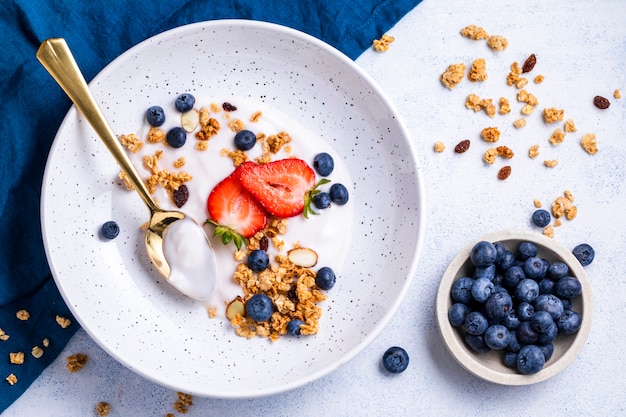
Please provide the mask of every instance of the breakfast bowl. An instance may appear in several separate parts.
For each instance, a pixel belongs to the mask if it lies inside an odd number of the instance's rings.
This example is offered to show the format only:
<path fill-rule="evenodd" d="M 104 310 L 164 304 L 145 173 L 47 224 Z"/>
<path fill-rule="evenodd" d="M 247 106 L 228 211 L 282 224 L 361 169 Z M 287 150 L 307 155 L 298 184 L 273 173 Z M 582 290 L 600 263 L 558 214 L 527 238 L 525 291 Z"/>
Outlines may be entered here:
<path fill-rule="evenodd" d="M 467 245 L 451 262 L 445 271 L 439 286 L 436 303 L 437 320 L 444 344 L 453 357 L 461 366 L 474 375 L 483 379 L 497 384 L 514 386 L 534 384 L 545 380 L 559 373 L 572 363 L 583 347 L 590 331 L 592 319 L 592 293 L 588 278 L 581 264 L 571 251 L 549 238 L 536 232 L 517 230 L 503 230 L 486 235 Z M 515 255 L 521 242 L 531 242 L 537 249 L 537 257 L 550 263 L 561 262 L 567 265 L 569 271 L 566 275 L 577 279 L 582 290 L 578 296 L 571 298 L 571 306 L 565 306 L 580 315 L 580 323 L 576 331 L 559 331 L 557 337 L 552 341 L 553 353 L 548 354 L 544 364 L 531 372 L 514 365 L 520 360 L 515 358 L 507 367 L 504 357 L 509 347 L 492 349 L 484 344 L 476 350 L 476 344 L 472 349 L 465 338 L 466 332 L 465 323 L 454 327 L 449 316 L 452 305 L 456 303 L 451 294 L 453 284 L 464 277 L 473 277 L 476 269 L 472 257 L 473 248 L 480 242 L 500 243 Z M 516 309 L 522 300 L 516 297 L 514 289 L 510 289 L 513 304 L 503 310 Z M 484 310 L 485 306 L 473 300 L 472 311 Z M 539 346 L 538 342 L 529 342 L 528 345 Z M 495 322 L 491 317 L 489 327 Z M 519 334 L 515 329 L 508 332 Z M 500 320 L 500 324 L 508 324 Z"/>

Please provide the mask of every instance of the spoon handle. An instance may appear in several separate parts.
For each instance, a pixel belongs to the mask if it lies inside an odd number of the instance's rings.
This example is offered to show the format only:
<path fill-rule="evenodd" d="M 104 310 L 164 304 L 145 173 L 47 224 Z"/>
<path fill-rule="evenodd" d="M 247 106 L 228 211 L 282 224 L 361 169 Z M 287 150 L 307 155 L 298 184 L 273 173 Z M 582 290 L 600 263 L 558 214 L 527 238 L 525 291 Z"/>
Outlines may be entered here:
<path fill-rule="evenodd" d="M 152 214 L 160 210 L 149 193 L 145 184 L 140 177 L 115 134 L 105 118 L 93 96 L 65 40 L 60 37 L 43 41 L 37 52 L 36 57 L 62 88 L 90 124 L 109 150 L 120 167 L 134 187 Z"/>

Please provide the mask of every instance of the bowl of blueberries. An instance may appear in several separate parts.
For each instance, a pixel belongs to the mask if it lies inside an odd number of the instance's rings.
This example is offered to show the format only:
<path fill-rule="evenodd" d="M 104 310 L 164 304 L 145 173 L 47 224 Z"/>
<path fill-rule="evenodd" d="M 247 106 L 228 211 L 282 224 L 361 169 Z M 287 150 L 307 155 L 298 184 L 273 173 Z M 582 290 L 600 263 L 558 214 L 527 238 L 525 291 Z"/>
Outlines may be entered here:
<path fill-rule="evenodd" d="M 533 231 L 505 230 L 486 235 L 466 246 L 451 262 L 444 274 L 439 287 L 436 304 L 438 325 L 447 349 L 466 370 L 483 379 L 503 385 L 528 385 L 543 381 L 559 373 L 574 360 L 584 345 L 590 330 L 592 318 L 592 293 L 584 267 L 591 263 L 595 254 L 591 246 L 584 243 L 569 250 L 548 237 Z"/>

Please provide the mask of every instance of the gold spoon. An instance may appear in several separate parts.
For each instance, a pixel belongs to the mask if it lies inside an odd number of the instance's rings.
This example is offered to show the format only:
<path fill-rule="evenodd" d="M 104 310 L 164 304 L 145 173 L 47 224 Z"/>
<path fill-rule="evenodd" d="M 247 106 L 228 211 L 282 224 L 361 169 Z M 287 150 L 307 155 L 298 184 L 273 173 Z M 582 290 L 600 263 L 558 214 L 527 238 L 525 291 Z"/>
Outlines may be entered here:
<path fill-rule="evenodd" d="M 154 201 L 122 146 L 110 127 L 93 96 L 65 40 L 60 37 L 43 41 L 37 52 L 36 57 L 62 88 L 89 123 L 104 143 L 149 210 L 150 218 L 145 237 L 147 253 L 157 270 L 176 288 L 192 298 L 203 300 L 208 300 L 215 284 L 204 285 L 201 281 L 183 285 L 177 285 L 178 281 L 174 282 L 170 278 L 172 271 L 164 252 L 164 239 L 166 235 L 166 230 L 175 222 L 186 218 L 185 214 L 179 211 L 167 211 L 160 208 Z M 200 226 L 196 224 L 206 240 L 208 250 L 204 251 L 211 257 L 207 263 L 210 270 L 204 271 L 209 281 L 215 283 L 217 275 L 216 261 L 208 239 Z"/>

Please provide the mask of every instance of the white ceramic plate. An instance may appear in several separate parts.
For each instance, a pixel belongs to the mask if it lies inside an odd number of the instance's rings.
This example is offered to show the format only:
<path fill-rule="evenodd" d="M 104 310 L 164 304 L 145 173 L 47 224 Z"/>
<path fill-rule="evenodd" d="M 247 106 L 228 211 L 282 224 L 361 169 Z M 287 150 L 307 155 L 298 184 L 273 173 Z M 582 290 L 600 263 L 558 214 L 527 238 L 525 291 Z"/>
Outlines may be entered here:
<path fill-rule="evenodd" d="M 355 220 L 352 244 L 343 272 L 323 308 L 319 334 L 310 337 L 282 338 L 275 343 L 259 338 L 250 340 L 236 336 L 229 322 L 208 318 L 206 310 L 199 304 L 177 293 L 150 268 L 139 226 L 147 220 L 147 212 L 140 199 L 114 184 L 119 170 L 107 150 L 75 108 L 70 109 L 56 137 L 47 164 L 42 195 L 42 223 L 45 247 L 52 272 L 62 295 L 81 325 L 102 348 L 130 369 L 159 384 L 196 395 L 227 398 L 246 398 L 273 394 L 300 386 L 335 370 L 362 350 L 384 327 L 401 302 L 414 275 L 423 235 L 424 197 L 420 166 L 406 129 L 393 106 L 373 81 L 348 58 L 319 40 L 288 28 L 260 22 L 225 20 L 188 25 L 157 35 L 129 50 L 105 68 L 90 85 L 113 129 L 120 134 L 135 131 L 147 106 L 169 100 L 182 92 L 209 89 L 214 97 L 238 96 L 269 103 L 321 135 L 343 158 L 352 178 Z M 102 222 L 115 218 L 124 230 L 137 230 L 137 234 L 103 243 L 97 234 Z"/>

